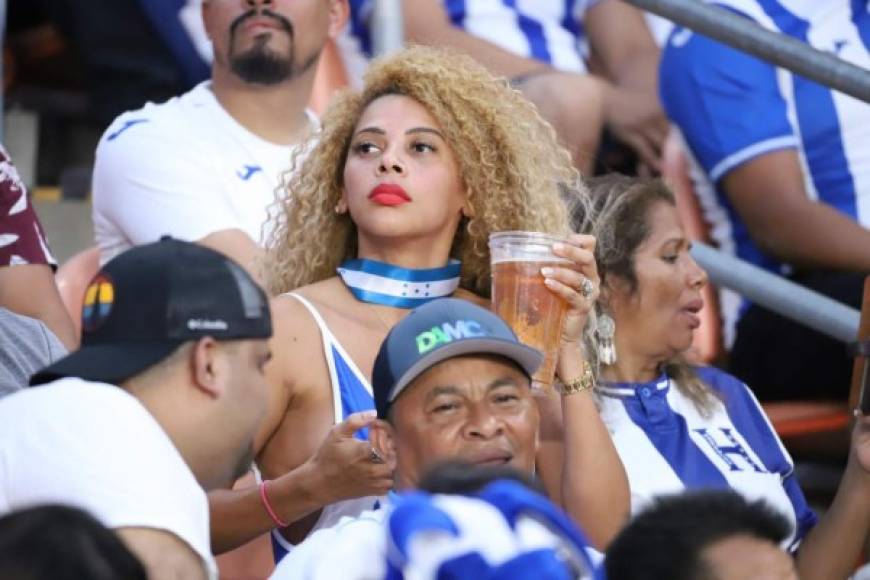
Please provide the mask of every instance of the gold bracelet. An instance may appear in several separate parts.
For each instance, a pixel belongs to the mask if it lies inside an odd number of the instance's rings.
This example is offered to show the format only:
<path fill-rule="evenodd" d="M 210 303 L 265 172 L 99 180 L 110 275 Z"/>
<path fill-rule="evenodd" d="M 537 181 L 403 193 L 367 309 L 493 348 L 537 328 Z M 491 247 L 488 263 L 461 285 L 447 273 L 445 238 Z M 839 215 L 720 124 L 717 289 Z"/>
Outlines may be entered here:
<path fill-rule="evenodd" d="M 588 362 L 584 362 L 584 369 L 581 376 L 567 383 L 559 383 L 559 393 L 564 396 L 572 395 L 586 391 L 593 388 L 595 385 L 595 379 L 591 367 Z"/>

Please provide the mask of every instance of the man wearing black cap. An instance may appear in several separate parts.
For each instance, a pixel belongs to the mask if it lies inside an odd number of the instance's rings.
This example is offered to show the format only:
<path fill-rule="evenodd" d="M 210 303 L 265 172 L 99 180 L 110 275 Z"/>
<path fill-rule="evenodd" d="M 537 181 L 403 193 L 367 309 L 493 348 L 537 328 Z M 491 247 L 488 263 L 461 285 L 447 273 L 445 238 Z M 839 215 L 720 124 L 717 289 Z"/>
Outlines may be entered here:
<path fill-rule="evenodd" d="M 217 575 L 209 539 L 208 505 L 204 490 L 228 484 L 250 466 L 252 437 L 266 410 L 268 388 L 262 371 L 270 356 L 267 339 L 273 334 L 267 296 L 241 267 L 215 251 L 189 243 L 166 239 L 128 251 L 104 266 L 85 291 L 82 348 L 32 376 L 31 385 L 42 385 L 7 396 L 0 404 L 0 514 L 33 504 L 64 503 L 90 511 L 105 525 L 116 530 L 146 566 L 150 577 L 205 578 Z"/>
<path fill-rule="evenodd" d="M 507 465 L 532 474 L 539 445 L 539 408 L 530 386 L 531 376 L 543 359 L 541 353 L 520 343 L 507 324 L 494 314 L 465 300 L 444 298 L 420 306 L 393 327 L 382 344 L 374 364 L 372 383 L 378 419 L 370 425 L 370 441 L 379 458 L 394 469 L 395 489 L 399 491 L 415 488 L 423 474 L 438 463 L 454 459 L 477 465 Z M 387 549 L 383 527 L 386 509 L 363 513 L 359 518 L 342 520 L 337 526 L 315 532 L 280 562 L 273 579 L 346 577 L 379 577 L 379 570 L 371 566 L 385 566 Z M 599 443 L 603 454 L 605 445 L 613 445 L 599 425 L 587 425 L 565 437 L 565 456 L 582 451 L 573 447 L 576 435 Z M 587 396 L 594 379 L 585 364 L 586 373 L 562 393 L 568 396 Z M 612 479 L 614 486 L 624 485 L 624 473 L 616 473 Z M 604 460 L 598 466 L 609 473 L 610 468 Z"/>

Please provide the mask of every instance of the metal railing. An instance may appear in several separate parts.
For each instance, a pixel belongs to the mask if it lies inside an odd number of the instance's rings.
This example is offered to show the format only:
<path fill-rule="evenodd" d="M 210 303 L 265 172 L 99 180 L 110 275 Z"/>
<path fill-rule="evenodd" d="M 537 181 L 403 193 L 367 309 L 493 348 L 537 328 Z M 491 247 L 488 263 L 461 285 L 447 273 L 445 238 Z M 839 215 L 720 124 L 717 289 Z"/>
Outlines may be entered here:
<path fill-rule="evenodd" d="M 768 30 L 756 23 L 731 11 L 696 0 L 623 0 L 628 3 L 665 18 L 692 30 L 791 71 L 799 75 L 864 101 L 870 103 L 870 72 L 843 60 L 831 53 L 820 51 L 794 38 Z"/>
<path fill-rule="evenodd" d="M 860 312 L 848 306 L 740 259 L 721 252 L 705 244 L 695 241 L 691 251 L 692 256 L 707 272 L 712 283 L 734 290 L 753 302 L 770 310 L 845 343 L 853 342 L 856 338 L 860 322 Z"/>
<path fill-rule="evenodd" d="M 373 51 L 375 58 L 401 49 L 404 43 L 404 31 L 401 0 L 375 0 L 371 20 Z"/>

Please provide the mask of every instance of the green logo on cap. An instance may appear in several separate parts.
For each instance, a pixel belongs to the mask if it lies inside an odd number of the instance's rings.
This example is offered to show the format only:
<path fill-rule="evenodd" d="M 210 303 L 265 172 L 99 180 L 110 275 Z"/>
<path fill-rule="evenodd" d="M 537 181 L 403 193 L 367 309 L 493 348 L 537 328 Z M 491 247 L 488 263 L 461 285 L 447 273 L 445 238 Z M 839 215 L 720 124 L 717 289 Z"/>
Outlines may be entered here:
<path fill-rule="evenodd" d="M 488 335 L 477 321 L 470 320 L 460 320 L 453 323 L 443 323 L 442 325 L 433 327 L 429 330 L 423 332 L 416 337 L 416 343 L 419 355 L 425 353 L 439 345 L 449 343 L 455 340 L 465 338 L 482 337 Z"/>

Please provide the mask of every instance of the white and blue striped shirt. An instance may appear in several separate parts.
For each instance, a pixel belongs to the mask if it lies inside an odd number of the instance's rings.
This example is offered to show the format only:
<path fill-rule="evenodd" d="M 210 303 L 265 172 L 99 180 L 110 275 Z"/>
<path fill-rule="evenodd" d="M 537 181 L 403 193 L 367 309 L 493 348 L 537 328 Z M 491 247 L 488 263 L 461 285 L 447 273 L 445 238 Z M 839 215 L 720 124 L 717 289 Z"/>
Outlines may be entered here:
<path fill-rule="evenodd" d="M 583 20 L 586 11 L 600 0 L 442 0 L 443 6 L 453 24 L 474 36 L 488 41 L 512 53 L 544 62 L 559 70 L 582 73 L 587 71 L 584 59 L 588 52 Z M 363 53 L 371 55 L 371 41 L 369 23 L 372 6 L 371 0 L 351 0 L 352 13 L 350 27 L 351 34 L 356 38 Z"/>
<path fill-rule="evenodd" d="M 546 63 L 559 70 L 581 73 L 587 71 L 584 59 L 588 52 L 586 38 L 583 27 L 583 19 L 586 11 L 599 0 L 443 0 L 444 5 L 452 23 L 474 36 L 488 41 L 512 53 Z"/>
<path fill-rule="evenodd" d="M 603 385 L 598 388 L 602 419 L 610 432 L 629 479 L 632 513 L 636 514 L 658 495 L 679 493 L 685 490 L 731 488 L 751 501 L 762 499 L 789 519 L 794 530 L 783 547 L 793 549 L 818 519 L 808 506 L 794 475 L 793 462 L 749 389 L 737 379 L 715 368 L 699 368 L 698 375 L 721 400 L 709 414 L 702 413 L 665 375 L 648 383 Z"/>
<path fill-rule="evenodd" d="M 763 253 L 753 241 L 719 185 L 720 179 L 734 168 L 771 151 L 792 148 L 799 152 L 807 195 L 837 209 L 866 226 L 870 226 L 870 106 L 854 98 L 841 94 L 688 30 L 678 27 L 672 34 L 663 55 L 660 76 L 661 97 L 668 116 L 679 126 L 696 163 L 696 188 L 714 239 L 723 250 L 772 271 L 787 273 L 787 269 L 773 257 Z M 709 0 L 749 18 L 768 29 L 781 32 L 865 68 L 870 68 L 870 14 L 865 0 Z M 728 326 L 735 320 L 739 303 L 730 296 L 722 304 Z"/>

